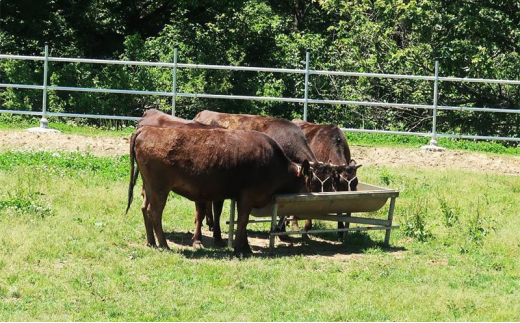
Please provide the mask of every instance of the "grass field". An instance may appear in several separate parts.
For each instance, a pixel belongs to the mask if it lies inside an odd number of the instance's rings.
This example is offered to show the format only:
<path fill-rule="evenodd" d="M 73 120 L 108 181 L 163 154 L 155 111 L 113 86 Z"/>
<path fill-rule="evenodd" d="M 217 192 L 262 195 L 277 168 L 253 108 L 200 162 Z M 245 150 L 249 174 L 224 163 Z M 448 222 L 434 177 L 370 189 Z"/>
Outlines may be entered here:
<path fill-rule="evenodd" d="M 140 207 L 139 184 L 130 213 L 125 215 L 129 168 L 127 156 L 110 158 L 81 153 L 61 153 L 9 152 L 0 153 L 0 271 L 0 321 L 384 321 L 520 321 L 520 215 L 520 178 L 489 173 L 465 172 L 447 169 L 428 170 L 404 167 L 363 167 L 363 181 L 397 189 L 402 193 L 397 200 L 394 220 L 402 229 L 392 231 L 391 248 L 381 246 L 383 233 L 351 234 L 339 247 L 333 244 L 328 252 L 321 252 L 316 240 L 299 243 L 271 257 L 256 249 L 253 258 L 242 260 L 232 258 L 230 249 L 217 249 L 208 244 L 204 249 L 180 248 L 172 244 L 172 253 L 145 247 L 145 232 Z M 165 209 L 163 226 L 172 239 L 189 241 L 193 227 L 193 203 L 172 194 Z M 265 227 L 251 226 L 247 228 L 267 238 Z M 337 242 L 334 235 L 318 237 Z M 320 226 L 334 225 L 321 222 Z"/>

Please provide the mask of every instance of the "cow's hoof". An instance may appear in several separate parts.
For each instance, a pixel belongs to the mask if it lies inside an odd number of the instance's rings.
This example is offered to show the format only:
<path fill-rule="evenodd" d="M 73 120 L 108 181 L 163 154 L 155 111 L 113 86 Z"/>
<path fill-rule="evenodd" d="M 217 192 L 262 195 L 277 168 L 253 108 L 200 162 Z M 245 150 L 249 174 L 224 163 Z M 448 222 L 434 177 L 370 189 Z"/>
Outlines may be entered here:
<path fill-rule="evenodd" d="M 227 246 L 227 245 L 224 241 L 223 239 L 216 239 L 214 240 L 214 244 L 216 247 L 223 248 Z"/>
<path fill-rule="evenodd" d="M 311 240 L 310 236 L 309 235 L 305 233 L 306 234 L 302 234 L 302 239 L 307 240 Z"/>
<path fill-rule="evenodd" d="M 166 251 L 171 251 L 171 250 L 168 245 L 162 245 L 158 247 L 160 248 L 159 249 Z"/>
<path fill-rule="evenodd" d="M 280 240 L 280 241 L 285 242 L 293 242 L 293 239 L 287 235 L 282 235 L 278 236 Z"/>
<path fill-rule="evenodd" d="M 237 258 L 247 258 L 251 256 L 252 255 L 252 251 L 249 245 L 247 244 L 248 245 L 244 245 L 238 248 L 235 247 L 234 253 Z"/>
<path fill-rule="evenodd" d="M 244 259 L 249 258 L 252 256 L 252 252 L 236 252 L 234 253 L 236 258 L 240 259 Z"/>
<path fill-rule="evenodd" d="M 192 247 L 196 249 L 200 249 L 204 247 L 203 246 L 202 241 L 198 240 L 194 240 L 196 241 L 193 241 Z"/>

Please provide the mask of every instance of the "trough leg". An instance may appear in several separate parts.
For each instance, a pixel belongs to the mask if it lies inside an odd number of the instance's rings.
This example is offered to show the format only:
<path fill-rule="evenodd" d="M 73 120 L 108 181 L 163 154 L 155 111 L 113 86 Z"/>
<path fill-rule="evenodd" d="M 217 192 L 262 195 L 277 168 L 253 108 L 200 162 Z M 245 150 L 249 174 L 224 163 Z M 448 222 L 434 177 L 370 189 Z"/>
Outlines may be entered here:
<path fill-rule="evenodd" d="M 350 228 L 350 222 L 343 222 L 339 221 L 337 222 L 338 226 L 337 225 L 338 229 Z M 339 239 L 345 239 L 347 235 L 347 231 L 342 231 L 337 233 Z M 352 216 L 351 215 L 350 211 L 349 213 L 346 213 L 347 218 L 348 217 Z M 340 216 L 344 213 L 338 212 L 337 215 Z"/>
<path fill-rule="evenodd" d="M 389 229 L 386 229 L 385 238 L 384 242 L 386 246 L 389 246 L 390 237 L 394 211 L 396 198 L 392 196 L 389 208 L 388 218 L 389 224 Z"/>
<path fill-rule="evenodd" d="M 231 203 L 230 208 L 230 215 L 229 226 L 228 243 L 228 247 L 231 248 L 232 248 L 233 244 L 234 234 L 234 229 L 235 209 L 235 200 L 232 199 L 230 203 Z"/>
<path fill-rule="evenodd" d="M 277 228 L 276 224 L 278 209 L 278 205 L 279 204 L 275 203 L 273 209 L 272 217 L 271 222 L 270 240 L 269 245 L 269 251 L 271 254 L 274 250 L 275 237 L 274 233 L 275 233 Z"/>

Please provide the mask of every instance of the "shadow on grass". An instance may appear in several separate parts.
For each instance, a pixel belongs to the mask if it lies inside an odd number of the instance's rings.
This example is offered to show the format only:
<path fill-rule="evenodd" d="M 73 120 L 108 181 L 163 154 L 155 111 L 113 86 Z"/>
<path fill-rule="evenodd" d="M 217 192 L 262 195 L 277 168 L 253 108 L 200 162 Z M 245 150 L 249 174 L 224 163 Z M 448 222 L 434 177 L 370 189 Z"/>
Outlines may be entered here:
<path fill-rule="evenodd" d="M 376 250 L 387 253 L 397 252 L 407 250 L 402 247 L 398 247 L 386 246 L 383 242 L 383 233 L 380 240 L 374 240 L 365 232 L 349 232 L 344 239 L 339 239 L 336 233 L 323 233 L 304 238 L 299 235 L 290 236 L 288 241 L 281 241 L 276 237 L 273 254 L 269 253 L 269 233 L 263 230 L 252 230 L 248 229 L 248 240 L 253 251 L 252 257 L 261 258 L 271 258 L 305 256 L 339 257 L 357 254 L 363 254 Z M 232 248 L 215 246 L 212 232 L 204 230 L 202 240 L 202 246 L 197 247 L 193 247 L 192 242 L 193 232 L 170 232 L 165 234 L 172 250 L 180 252 L 187 258 L 213 258 L 217 259 L 234 258 Z M 224 241 L 227 246 L 228 239 L 224 238 Z"/>

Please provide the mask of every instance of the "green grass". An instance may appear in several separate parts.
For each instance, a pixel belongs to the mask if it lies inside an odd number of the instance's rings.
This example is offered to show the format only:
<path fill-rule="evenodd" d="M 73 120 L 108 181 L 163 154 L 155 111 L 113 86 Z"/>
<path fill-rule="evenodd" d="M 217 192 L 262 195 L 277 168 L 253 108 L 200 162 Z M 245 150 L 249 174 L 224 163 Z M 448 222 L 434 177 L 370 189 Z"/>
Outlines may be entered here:
<path fill-rule="evenodd" d="M 379 146 L 402 147 L 417 148 L 429 144 L 431 137 L 421 137 L 406 135 L 392 135 L 380 134 L 358 133 L 347 133 L 347 137 L 349 144 L 375 147 Z M 473 151 L 490 153 L 516 155 L 520 155 L 520 147 L 510 146 L 504 145 L 504 142 L 476 140 L 442 138 L 437 138 L 438 146 L 450 149 Z"/>
<path fill-rule="evenodd" d="M 518 238 L 520 199 L 520 177 L 446 169 L 427 170 L 408 167 L 364 167 L 359 175 L 366 182 L 398 189 L 400 193 L 395 209 L 395 221 L 402 229 L 392 231 L 391 248 L 381 246 L 383 233 L 351 234 L 343 245 L 314 249 L 319 242 L 315 241 L 279 248 L 272 258 L 257 250 L 254 257 L 243 260 L 233 259 L 230 249 L 218 249 L 208 245 L 202 250 L 172 246 L 172 253 L 145 247 L 145 232 L 140 207 L 139 184 L 129 214 L 125 215 L 129 171 L 127 157 L 111 158 L 75 153 L 39 153 L 3 152 L 0 159 L 0 251 L 0 321 L 391 321 L 520 321 L 520 243 Z M 175 240 L 184 239 L 188 242 L 193 231 L 193 203 L 172 194 L 164 212 L 163 227 Z M 250 225 L 248 229 L 265 236 L 265 226 Z M 383 216 L 387 209 L 383 208 L 375 216 Z M 319 237 L 335 240 L 334 234 Z M 319 226 L 335 226 L 320 221 Z"/>
<path fill-rule="evenodd" d="M 100 126 L 88 126 L 84 124 L 84 120 L 76 118 L 70 118 L 63 122 L 57 117 L 49 117 L 49 128 L 58 130 L 65 133 L 92 136 L 127 136 L 134 132 L 136 123 L 135 121 L 100 120 Z M 0 114 L 0 130 L 23 130 L 34 127 L 40 127 L 40 117 L 38 116 L 13 115 L 3 113 L 5 114 Z"/>

